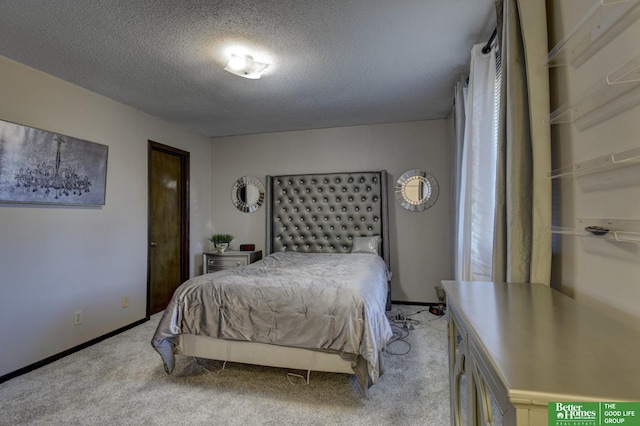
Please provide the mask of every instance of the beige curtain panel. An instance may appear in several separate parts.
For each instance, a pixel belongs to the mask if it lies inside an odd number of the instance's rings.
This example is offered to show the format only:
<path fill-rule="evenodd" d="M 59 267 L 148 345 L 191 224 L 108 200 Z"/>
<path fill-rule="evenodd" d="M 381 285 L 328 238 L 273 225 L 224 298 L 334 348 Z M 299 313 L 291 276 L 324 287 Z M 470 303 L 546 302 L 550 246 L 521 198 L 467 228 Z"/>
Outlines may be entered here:
<path fill-rule="evenodd" d="M 544 119 L 549 113 L 549 81 L 548 70 L 541 65 L 547 51 L 546 14 L 545 3 L 538 0 L 497 0 L 498 36 L 502 65 L 502 92 L 498 152 L 498 166 L 493 266 L 493 279 L 497 281 L 518 282 L 537 282 L 549 285 L 551 269 L 551 184 L 545 175 L 550 169 L 550 130 Z"/>

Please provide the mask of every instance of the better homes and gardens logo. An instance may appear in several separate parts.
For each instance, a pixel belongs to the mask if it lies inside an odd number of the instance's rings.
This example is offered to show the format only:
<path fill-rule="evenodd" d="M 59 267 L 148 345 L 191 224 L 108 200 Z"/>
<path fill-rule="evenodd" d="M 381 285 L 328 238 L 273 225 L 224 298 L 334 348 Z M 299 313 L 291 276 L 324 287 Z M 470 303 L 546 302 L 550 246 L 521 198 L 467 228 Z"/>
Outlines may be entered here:
<path fill-rule="evenodd" d="M 565 424 L 597 425 L 597 409 L 594 409 L 593 403 L 564 403 L 559 402 L 555 404 L 555 418 L 559 421 L 564 421 L 569 422 Z M 561 425 L 566 423 L 557 423 Z M 586 404 L 587 407 L 583 406 Z"/>
<path fill-rule="evenodd" d="M 640 402 L 553 402 L 548 404 L 548 426 L 590 426 L 611 425 L 640 426 Z"/>

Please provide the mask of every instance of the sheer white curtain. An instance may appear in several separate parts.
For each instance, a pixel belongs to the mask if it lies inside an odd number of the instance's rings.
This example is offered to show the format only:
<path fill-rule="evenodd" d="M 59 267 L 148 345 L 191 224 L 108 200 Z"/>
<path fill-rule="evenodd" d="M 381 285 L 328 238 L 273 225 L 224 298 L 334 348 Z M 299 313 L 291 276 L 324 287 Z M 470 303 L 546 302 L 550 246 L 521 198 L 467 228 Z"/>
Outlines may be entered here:
<path fill-rule="evenodd" d="M 497 101 L 499 88 L 496 76 L 496 58 L 493 49 L 487 54 L 482 53 L 483 44 L 472 47 L 468 91 L 466 102 L 460 102 L 464 97 L 462 84 L 457 85 L 455 118 L 459 122 L 464 115 L 464 137 L 456 137 L 455 176 L 454 180 L 458 197 L 456 201 L 456 232 L 454 270 L 456 280 L 465 280 L 488 281 L 492 279 L 493 248 L 496 190 L 497 149 L 499 114 Z M 464 105 L 464 114 L 459 109 L 460 103 Z M 461 131 L 460 127 L 457 122 L 455 127 Z"/>

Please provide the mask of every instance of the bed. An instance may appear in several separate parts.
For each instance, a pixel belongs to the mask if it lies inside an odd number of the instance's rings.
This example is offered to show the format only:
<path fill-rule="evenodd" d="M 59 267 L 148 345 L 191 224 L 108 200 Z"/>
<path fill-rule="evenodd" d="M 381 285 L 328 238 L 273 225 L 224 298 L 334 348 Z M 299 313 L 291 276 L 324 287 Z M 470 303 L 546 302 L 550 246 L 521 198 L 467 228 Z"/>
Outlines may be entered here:
<path fill-rule="evenodd" d="M 383 373 L 382 351 L 392 335 L 385 311 L 390 309 L 390 283 L 387 181 L 386 171 L 266 176 L 266 257 L 248 266 L 211 273 L 190 279 L 179 287 L 164 312 L 151 343 L 161 357 L 167 374 L 173 371 L 176 354 L 204 358 L 301 370 L 316 371 L 355 374 L 362 390 L 374 385 Z"/>

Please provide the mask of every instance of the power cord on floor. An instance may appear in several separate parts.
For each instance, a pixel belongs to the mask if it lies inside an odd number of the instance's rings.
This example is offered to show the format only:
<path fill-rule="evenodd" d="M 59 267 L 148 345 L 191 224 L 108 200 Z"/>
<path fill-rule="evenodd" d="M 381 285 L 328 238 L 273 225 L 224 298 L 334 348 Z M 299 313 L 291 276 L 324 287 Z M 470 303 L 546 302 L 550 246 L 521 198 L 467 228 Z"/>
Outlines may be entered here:
<path fill-rule="evenodd" d="M 404 355 L 408 354 L 411 350 L 411 344 L 404 339 L 409 335 L 409 330 L 403 326 L 402 327 L 397 324 L 393 323 L 391 324 L 392 332 L 392 337 L 385 348 L 385 352 L 391 355 Z M 399 350 L 392 349 L 398 346 L 400 346 Z"/>
<path fill-rule="evenodd" d="M 411 349 L 411 344 L 405 339 L 409 336 L 409 332 L 415 329 L 415 325 L 420 324 L 420 321 L 410 318 L 401 311 L 403 310 L 397 310 L 395 315 L 389 316 L 388 317 L 392 331 L 392 336 L 385 350 L 389 355 L 405 355 L 409 353 Z M 399 346 L 405 349 L 392 349 Z"/>
<path fill-rule="evenodd" d="M 444 304 L 439 304 L 437 305 L 430 306 L 426 309 L 420 310 L 413 313 L 404 315 L 406 317 L 410 317 L 417 314 L 424 312 L 428 312 L 438 317 L 443 317 L 441 316 L 445 315 L 446 305 Z M 427 320 L 430 321 L 432 320 Z"/>
<path fill-rule="evenodd" d="M 407 355 L 411 350 L 411 345 L 406 339 L 411 331 L 418 325 L 422 322 L 411 317 L 424 312 L 429 312 L 437 316 L 423 322 L 430 322 L 444 317 L 444 306 L 429 306 L 428 308 L 406 314 L 400 309 L 396 310 L 394 314 L 388 315 L 388 319 L 392 330 L 392 337 L 384 350 L 391 355 Z M 398 346 L 404 347 L 404 349 L 392 349 Z"/>
<path fill-rule="evenodd" d="M 212 374 L 217 376 L 218 375 L 225 369 L 227 363 L 226 359 L 223 363 L 221 368 L 216 371 L 212 371 L 208 369 L 205 365 L 200 363 L 199 359 L 195 357 L 193 357 L 194 360 L 196 364 L 197 365 L 206 371 L 207 373 Z"/>

